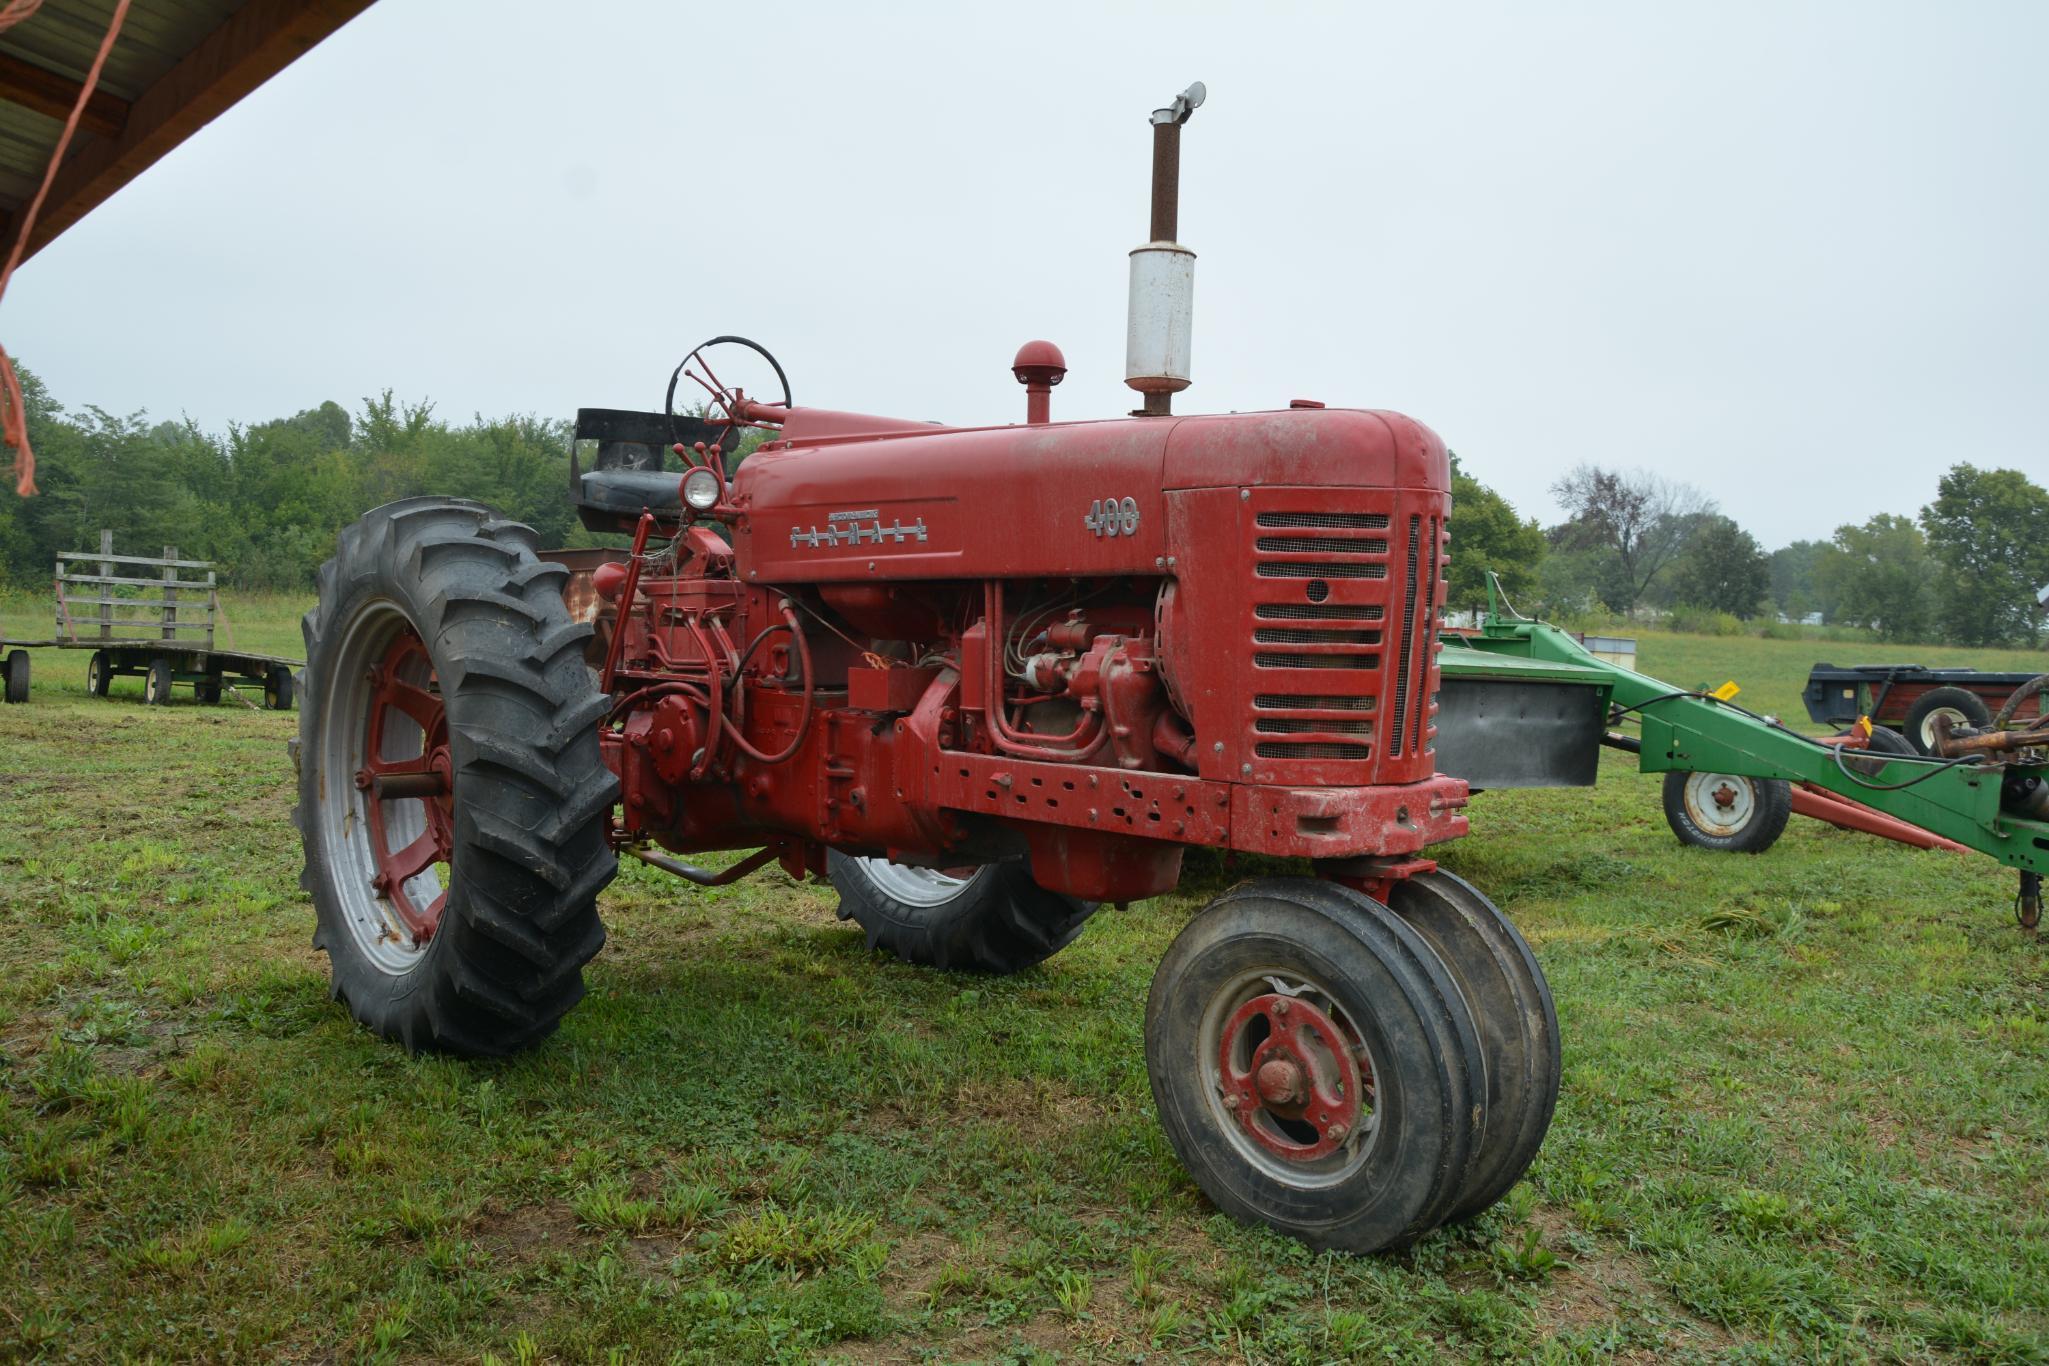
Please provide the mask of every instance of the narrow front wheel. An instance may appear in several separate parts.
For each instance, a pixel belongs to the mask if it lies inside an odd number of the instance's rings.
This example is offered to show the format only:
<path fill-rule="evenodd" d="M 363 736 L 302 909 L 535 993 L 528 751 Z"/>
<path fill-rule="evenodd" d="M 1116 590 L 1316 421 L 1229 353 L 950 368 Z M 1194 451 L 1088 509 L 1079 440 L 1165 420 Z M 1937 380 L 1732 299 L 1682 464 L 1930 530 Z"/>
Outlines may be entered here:
<path fill-rule="evenodd" d="M 1212 902 L 1173 941 L 1154 978 L 1146 1014 L 1146 1065 L 1162 1124 L 1176 1152 L 1212 1202 L 1243 1221 L 1264 1223 L 1318 1248 L 1368 1252 L 1404 1246 L 1441 1221 L 1468 1188 L 1469 1161 L 1486 1122 L 1484 1062 L 1469 1010 L 1451 973 L 1425 939 L 1387 908 L 1356 891 L 1306 879 L 1273 879 L 1245 884 Z"/>

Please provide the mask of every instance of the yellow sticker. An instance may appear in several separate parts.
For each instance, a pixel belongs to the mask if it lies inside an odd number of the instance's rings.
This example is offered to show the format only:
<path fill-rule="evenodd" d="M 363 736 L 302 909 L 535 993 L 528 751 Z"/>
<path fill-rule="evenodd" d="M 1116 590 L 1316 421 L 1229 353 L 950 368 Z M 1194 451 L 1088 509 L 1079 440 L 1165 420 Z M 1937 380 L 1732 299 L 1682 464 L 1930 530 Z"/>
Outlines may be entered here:
<path fill-rule="evenodd" d="M 1860 716 L 1854 729 L 1868 740 L 1873 731 L 1873 725 L 1868 715 Z"/>
<path fill-rule="evenodd" d="M 1721 701 L 1728 701 L 1740 692 L 1740 687 L 1731 679 L 1718 688 L 1713 690 L 1709 695 Z"/>

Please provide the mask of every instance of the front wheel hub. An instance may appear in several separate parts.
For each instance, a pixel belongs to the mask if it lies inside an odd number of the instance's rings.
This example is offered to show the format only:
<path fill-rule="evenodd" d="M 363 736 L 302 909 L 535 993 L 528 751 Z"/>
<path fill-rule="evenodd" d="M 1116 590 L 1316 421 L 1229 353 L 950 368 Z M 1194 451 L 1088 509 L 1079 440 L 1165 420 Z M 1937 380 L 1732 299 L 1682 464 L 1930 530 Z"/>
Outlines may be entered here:
<path fill-rule="evenodd" d="M 1362 1065 L 1364 1051 L 1351 1029 L 1305 996 L 1272 990 L 1242 1002 L 1225 1023 L 1218 1038 L 1217 1083 L 1225 1105 L 1243 1135 L 1265 1153 L 1289 1163 L 1317 1163 L 1337 1153 L 1363 1127 L 1371 1090 L 1371 1069 Z"/>

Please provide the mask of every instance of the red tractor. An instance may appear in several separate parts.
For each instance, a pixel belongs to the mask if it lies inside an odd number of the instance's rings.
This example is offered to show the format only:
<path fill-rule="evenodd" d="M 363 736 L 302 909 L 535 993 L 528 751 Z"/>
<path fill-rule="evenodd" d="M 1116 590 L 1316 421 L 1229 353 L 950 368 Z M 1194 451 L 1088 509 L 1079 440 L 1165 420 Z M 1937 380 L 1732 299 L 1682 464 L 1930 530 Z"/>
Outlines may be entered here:
<path fill-rule="evenodd" d="M 1147 407 L 1126 420 L 1049 423 L 1046 393 L 1064 372 L 1057 349 L 1034 342 L 1014 367 L 1030 394 L 1026 424 L 966 429 L 840 412 L 760 400 L 719 383 L 702 347 L 677 368 L 666 413 L 584 410 L 577 432 L 598 442 L 597 468 L 574 477 L 585 523 L 634 534 L 633 549 L 573 573 L 526 529 L 471 501 L 421 497 L 377 508 L 343 533 L 307 618 L 297 820 L 335 992 L 364 1025 L 411 1048 L 504 1055 L 545 1037 L 582 994 L 581 968 L 604 942 L 597 901 L 623 852 L 707 885 L 777 863 L 793 876 L 829 878 L 871 944 L 936 968 L 1018 972 L 1073 941 L 1095 908 L 1170 891 L 1192 845 L 1298 861 L 1302 872 L 1235 886 L 1188 923 L 1159 966 L 1145 1014 L 1146 1060 L 1162 1123 L 1187 1167 L 1218 1206 L 1328 1248 L 1396 1247 L 1496 1202 L 1535 1156 L 1557 1098 L 1559 1036 L 1548 987 L 1525 941 L 1484 895 L 1427 859 L 1428 846 L 1465 834 L 1466 783 L 1435 771 L 1432 749 L 1449 504 L 1446 449 L 1426 426 L 1394 413 L 1320 407 L 1177 418 L 1166 400 L 1186 379 L 1187 251 L 1173 242 L 1171 183 L 1134 265 L 1130 376 Z M 1157 179 L 1200 88 L 1155 115 Z M 672 857 L 713 850 L 757 851 L 715 873 Z M 722 459 L 743 427 L 766 436 L 730 477 Z M 705 416 L 676 414 L 682 382 L 703 385 Z"/>

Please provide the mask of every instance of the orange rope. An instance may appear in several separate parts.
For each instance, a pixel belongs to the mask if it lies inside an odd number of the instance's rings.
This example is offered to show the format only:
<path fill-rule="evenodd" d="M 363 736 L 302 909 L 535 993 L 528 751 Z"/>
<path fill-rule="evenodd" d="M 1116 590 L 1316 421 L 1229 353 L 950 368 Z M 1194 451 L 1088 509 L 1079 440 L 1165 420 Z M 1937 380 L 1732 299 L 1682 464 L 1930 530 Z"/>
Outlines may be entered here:
<path fill-rule="evenodd" d="M 128 12 L 131 0 L 118 0 L 105 36 L 50 159 L 43 181 L 21 220 L 16 239 L 0 276 L 0 297 L 4 297 L 6 287 L 22 257 L 37 218 Z M 36 492 L 33 478 L 35 459 L 26 430 L 23 394 L 11 359 L 0 346 L 0 440 L 15 451 L 16 493 L 28 497 Z M 42 0 L 9 0 L 0 12 L 0 32 L 29 17 L 40 5 Z"/>

